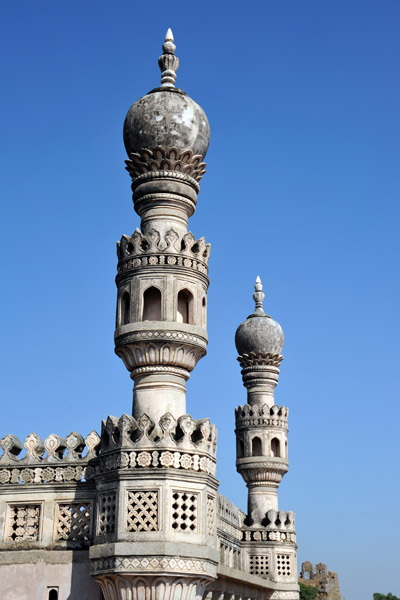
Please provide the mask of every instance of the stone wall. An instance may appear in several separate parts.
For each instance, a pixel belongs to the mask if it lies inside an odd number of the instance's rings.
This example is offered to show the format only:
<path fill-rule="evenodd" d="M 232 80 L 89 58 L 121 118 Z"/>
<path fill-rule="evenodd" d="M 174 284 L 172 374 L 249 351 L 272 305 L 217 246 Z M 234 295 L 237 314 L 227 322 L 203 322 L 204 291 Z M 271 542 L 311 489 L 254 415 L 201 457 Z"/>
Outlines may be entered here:
<path fill-rule="evenodd" d="M 316 587 L 318 590 L 318 595 L 317 600 L 340 600 L 341 598 L 338 576 L 336 572 L 329 571 L 326 565 L 322 563 L 319 563 L 314 567 L 308 560 L 302 564 L 299 582 L 306 585 Z"/>

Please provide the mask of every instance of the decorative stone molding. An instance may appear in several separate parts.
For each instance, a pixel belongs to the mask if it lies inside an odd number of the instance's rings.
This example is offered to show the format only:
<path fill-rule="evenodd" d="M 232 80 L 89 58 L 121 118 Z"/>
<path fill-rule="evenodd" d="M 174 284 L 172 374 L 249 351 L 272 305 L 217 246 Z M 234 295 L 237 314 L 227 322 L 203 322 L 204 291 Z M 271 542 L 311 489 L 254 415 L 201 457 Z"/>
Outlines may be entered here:
<path fill-rule="evenodd" d="M 136 341 L 145 341 L 149 340 L 166 341 L 164 342 L 172 341 L 181 342 L 189 345 L 191 344 L 199 347 L 205 350 L 207 347 L 207 340 L 203 337 L 181 331 L 173 330 L 152 330 L 147 330 L 135 331 L 128 333 L 119 335 L 117 339 L 120 344 L 134 343 Z"/>
<path fill-rule="evenodd" d="M 140 197 L 142 200 L 143 196 L 142 193 L 137 191 L 139 187 L 150 182 L 155 183 L 162 180 L 162 185 L 169 180 L 175 183 L 182 184 L 192 190 L 197 194 L 199 193 L 200 189 L 199 183 L 191 176 L 181 172 L 168 170 L 170 171 L 151 171 L 145 172 L 134 178 L 132 183 L 131 188 L 134 193 L 134 199 Z M 187 199 L 187 202 L 193 204 L 193 209 L 195 206 L 195 198 L 192 200 Z M 179 200 L 184 201 L 182 197 Z"/>
<path fill-rule="evenodd" d="M 130 160 L 126 160 L 126 169 L 134 180 L 144 173 L 161 172 L 175 172 L 189 176 L 197 182 L 201 180 L 205 172 L 206 163 L 202 162 L 202 155 L 194 155 L 191 150 L 180 151 L 179 149 L 174 147 L 167 149 L 157 146 L 152 150 L 141 148 L 138 153 L 131 153 Z"/>
<path fill-rule="evenodd" d="M 246 403 L 246 405 L 237 407 L 235 410 L 235 414 L 236 428 L 238 429 L 259 426 L 279 427 L 287 430 L 288 426 L 288 420 L 289 408 L 282 406 L 274 405 L 270 408 L 266 403 L 262 406 L 256 405 L 252 406 Z"/>
<path fill-rule="evenodd" d="M 239 471 L 246 483 L 260 483 L 262 486 L 268 483 L 277 484 L 281 482 L 284 475 L 288 470 L 288 466 L 284 464 L 279 469 L 277 464 L 270 465 L 267 463 L 259 464 L 252 467 L 244 464 L 237 466 L 237 470 Z"/>
<path fill-rule="evenodd" d="M 176 573 L 185 573 L 208 576 L 212 578 L 216 577 L 216 564 L 208 560 L 192 558 L 186 558 L 178 556 L 159 556 L 150 555 L 146 556 L 116 556 L 108 558 L 91 559 L 91 570 L 92 574 L 97 574 L 105 571 L 122 572 L 146 572 L 168 571 Z"/>
<path fill-rule="evenodd" d="M 273 366 L 278 367 L 284 358 L 281 354 L 265 354 L 259 353 L 257 354 L 252 352 L 248 354 L 243 354 L 237 357 L 237 361 L 238 360 L 243 370 L 245 371 L 248 369 L 253 371 L 260 367 Z"/>
<path fill-rule="evenodd" d="M 150 370 L 154 373 L 159 365 L 164 366 L 164 371 L 166 365 L 171 365 L 176 373 L 176 368 L 183 369 L 187 372 L 183 374 L 186 379 L 197 363 L 205 354 L 206 350 L 201 347 L 192 347 L 189 342 L 166 342 L 165 339 L 162 343 L 152 341 L 147 343 L 143 341 L 139 342 L 129 341 L 129 334 L 116 337 L 116 347 L 115 352 L 123 361 L 127 369 L 132 373 L 132 377 L 136 376 L 138 368 L 156 366 Z M 167 339 L 168 332 L 163 332 Z M 150 338 L 156 336 L 150 335 Z M 184 336 L 187 337 L 195 337 L 193 336 Z"/>
<path fill-rule="evenodd" d="M 206 456 L 202 456 L 199 454 L 194 454 L 166 451 L 162 452 L 158 451 L 149 452 L 144 451 L 140 452 L 118 452 L 109 454 L 105 457 L 100 457 L 99 473 L 105 473 L 120 468 L 124 469 L 141 468 L 153 469 L 154 468 L 182 469 L 186 471 L 198 471 L 215 476 L 216 470 L 216 461 Z"/>

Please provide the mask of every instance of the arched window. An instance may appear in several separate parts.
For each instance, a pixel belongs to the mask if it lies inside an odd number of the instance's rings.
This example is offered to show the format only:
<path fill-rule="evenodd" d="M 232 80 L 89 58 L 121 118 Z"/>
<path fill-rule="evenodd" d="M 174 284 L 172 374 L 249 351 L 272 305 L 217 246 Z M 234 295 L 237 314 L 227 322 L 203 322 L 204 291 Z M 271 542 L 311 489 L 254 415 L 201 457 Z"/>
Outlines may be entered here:
<path fill-rule="evenodd" d="M 161 321 L 161 294 L 160 290 L 152 286 L 145 291 L 143 295 L 143 321 Z"/>
<path fill-rule="evenodd" d="M 178 295 L 177 304 L 177 322 L 191 324 L 193 324 L 193 295 L 189 291 L 185 289 L 180 291 Z"/>
<path fill-rule="evenodd" d="M 130 295 L 128 292 L 124 292 L 124 293 L 121 300 L 121 325 L 129 324 L 130 320 Z"/>
<path fill-rule="evenodd" d="M 280 457 L 280 442 L 278 438 L 273 438 L 271 441 L 271 450 L 272 456 L 276 457 Z"/>
<path fill-rule="evenodd" d="M 262 456 L 262 446 L 261 439 L 258 437 L 254 437 L 252 440 L 252 456 Z"/>
<path fill-rule="evenodd" d="M 238 446 L 237 451 L 238 455 L 237 457 L 239 458 L 243 458 L 244 456 L 244 441 L 241 439 L 239 439 L 238 442 Z"/>
<path fill-rule="evenodd" d="M 58 600 L 58 592 L 57 588 L 53 588 L 49 590 L 48 599 L 49 600 Z"/>
<path fill-rule="evenodd" d="M 202 326 L 205 330 L 206 329 L 207 321 L 207 314 L 206 297 L 203 297 L 202 302 Z"/>

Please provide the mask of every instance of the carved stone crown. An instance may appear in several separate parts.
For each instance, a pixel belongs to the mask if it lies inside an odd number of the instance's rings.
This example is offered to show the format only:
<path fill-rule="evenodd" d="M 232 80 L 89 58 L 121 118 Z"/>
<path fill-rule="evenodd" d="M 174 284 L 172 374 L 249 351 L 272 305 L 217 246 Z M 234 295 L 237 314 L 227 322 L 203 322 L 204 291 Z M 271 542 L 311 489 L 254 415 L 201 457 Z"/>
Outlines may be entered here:
<path fill-rule="evenodd" d="M 192 232 L 188 232 L 181 238 L 175 230 L 170 229 L 162 236 L 158 230 L 152 229 L 146 236 L 137 228 L 131 237 L 124 235 L 117 244 L 117 254 L 119 259 L 118 272 L 122 272 L 126 270 L 141 266 L 162 264 L 167 265 L 177 265 L 195 269 L 205 274 L 208 272 L 208 263 L 211 245 L 206 243 L 204 237 L 196 240 Z"/>
<path fill-rule="evenodd" d="M 146 413 L 136 420 L 133 416 L 125 414 L 118 418 L 110 416 L 102 422 L 101 449 L 101 454 L 118 449 L 146 449 L 150 450 L 163 449 L 202 451 L 207 453 L 213 457 L 216 455 L 217 433 L 215 426 L 207 419 L 194 420 L 191 416 L 187 414 L 180 417 L 176 420 L 169 412 L 162 416 L 157 425 Z"/>
<path fill-rule="evenodd" d="M 137 153 L 130 153 L 130 160 L 126 160 L 126 169 L 134 179 L 145 173 L 168 171 L 178 172 L 192 177 L 195 181 L 199 182 L 206 171 L 205 172 L 206 163 L 202 162 L 202 156 L 193 154 L 191 150 L 180 151 L 178 148 L 174 147 L 167 149 L 157 146 L 152 150 L 143 148 Z"/>
<path fill-rule="evenodd" d="M 288 425 L 288 417 L 289 409 L 284 406 L 273 405 L 271 408 L 266 403 L 262 406 L 257 405 L 253 406 L 246 404 L 247 405 L 237 407 L 235 410 L 236 429 L 262 425 L 277 427 L 281 427 L 287 429 Z"/>

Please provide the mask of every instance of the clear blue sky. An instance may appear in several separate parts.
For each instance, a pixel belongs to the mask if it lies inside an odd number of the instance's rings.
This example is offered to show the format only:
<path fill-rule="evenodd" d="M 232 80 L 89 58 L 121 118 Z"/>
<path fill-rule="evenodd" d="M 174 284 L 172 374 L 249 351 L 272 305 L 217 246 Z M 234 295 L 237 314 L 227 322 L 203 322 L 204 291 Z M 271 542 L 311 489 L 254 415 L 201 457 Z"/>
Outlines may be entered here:
<path fill-rule="evenodd" d="M 280 488 L 280 508 L 296 512 L 300 561 L 324 562 L 338 573 L 346 600 L 371 600 L 373 592 L 400 594 L 399 555 L 399 316 L 400 8 L 399 0 L 266 0 L 258 2 L 183 2 L 4 0 L 1 6 L 0 33 L 1 55 L 2 229 L 1 360 L 2 436 L 11 431 L 23 439 L 33 430 L 44 438 L 52 432 L 65 436 L 75 429 L 85 435 L 109 414 L 118 415 L 131 410 L 131 381 L 122 363 L 113 353 L 116 260 L 115 241 L 140 223 L 132 208 L 129 176 L 124 170 L 123 121 L 130 104 L 159 83 L 157 60 L 166 29 L 172 27 L 181 64 L 176 83 L 203 106 L 210 120 L 212 138 L 196 214 L 191 220 L 192 232 L 212 243 L 209 301 L 209 352 L 194 371 L 188 386 L 188 409 L 195 418 L 209 416 L 218 427 L 220 491 L 245 509 L 247 489 L 234 468 L 234 407 L 246 401 L 233 341 L 236 326 L 252 311 L 251 291 L 257 273 L 262 277 L 267 296 L 265 309 L 282 324 L 287 339 L 276 402 L 290 407 L 289 471 Z"/>

